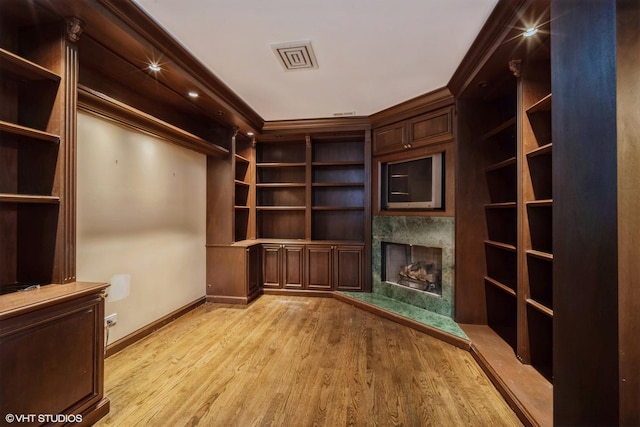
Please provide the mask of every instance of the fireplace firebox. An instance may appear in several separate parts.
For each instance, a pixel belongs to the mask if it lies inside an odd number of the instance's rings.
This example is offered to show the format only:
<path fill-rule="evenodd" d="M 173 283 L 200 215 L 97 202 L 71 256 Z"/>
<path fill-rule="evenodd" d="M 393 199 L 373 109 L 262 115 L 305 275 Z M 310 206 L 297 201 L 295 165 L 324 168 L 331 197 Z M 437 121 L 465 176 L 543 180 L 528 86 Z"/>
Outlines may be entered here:
<path fill-rule="evenodd" d="M 382 242 L 382 280 L 389 283 L 442 296 L 442 248 L 386 242 Z"/>

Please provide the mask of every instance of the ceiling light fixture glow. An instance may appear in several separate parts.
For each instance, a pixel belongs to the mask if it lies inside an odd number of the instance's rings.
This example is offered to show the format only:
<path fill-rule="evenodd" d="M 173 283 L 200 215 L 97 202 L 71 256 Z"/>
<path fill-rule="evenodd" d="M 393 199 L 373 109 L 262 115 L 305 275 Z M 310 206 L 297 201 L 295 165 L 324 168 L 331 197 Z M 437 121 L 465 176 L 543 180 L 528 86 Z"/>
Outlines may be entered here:
<path fill-rule="evenodd" d="M 526 38 L 527 37 L 531 37 L 535 35 L 538 31 L 538 29 L 534 27 L 528 29 L 522 33 L 522 36 Z"/>
<path fill-rule="evenodd" d="M 254 135 L 254 133 L 250 131 L 248 131 L 247 133 L 247 137 L 248 136 L 250 137 Z"/>
<path fill-rule="evenodd" d="M 193 91 L 189 91 L 188 93 L 189 97 L 194 98 L 198 98 L 199 94 L 197 92 Z"/>
<path fill-rule="evenodd" d="M 156 62 L 151 62 L 148 67 L 151 71 L 156 72 L 162 71 L 161 70 L 161 66 Z"/>

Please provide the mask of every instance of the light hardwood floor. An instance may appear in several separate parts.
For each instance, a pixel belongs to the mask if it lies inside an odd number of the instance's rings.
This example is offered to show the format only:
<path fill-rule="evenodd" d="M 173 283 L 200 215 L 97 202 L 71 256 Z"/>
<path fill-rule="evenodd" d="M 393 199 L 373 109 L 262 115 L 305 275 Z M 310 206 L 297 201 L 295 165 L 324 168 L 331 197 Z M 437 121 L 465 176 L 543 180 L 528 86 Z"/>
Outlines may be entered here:
<path fill-rule="evenodd" d="M 264 295 L 247 307 L 218 304 L 205 304 L 106 360 L 105 365 L 105 391 L 111 402 L 111 412 L 95 426 L 293 426 L 518 426 L 522 425 L 468 352 L 406 327 L 333 299 Z"/>

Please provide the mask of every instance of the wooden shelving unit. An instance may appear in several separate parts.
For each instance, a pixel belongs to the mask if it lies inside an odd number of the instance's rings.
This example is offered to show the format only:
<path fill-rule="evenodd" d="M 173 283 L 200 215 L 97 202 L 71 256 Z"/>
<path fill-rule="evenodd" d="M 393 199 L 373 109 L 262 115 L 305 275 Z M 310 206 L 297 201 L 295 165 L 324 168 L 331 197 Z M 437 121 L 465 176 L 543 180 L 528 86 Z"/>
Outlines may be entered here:
<path fill-rule="evenodd" d="M 487 50 L 484 57 L 466 77 L 456 76 L 453 80 L 462 84 L 457 94 L 458 120 L 456 206 L 457 279 L 456 320 L 467 330 L 479 359 L 496 382 L 511 382 L 507 375 L 519 375 L 519 366 L 526 367 L 527 386 L 508 386 L 505 394 L 520 410 L 520 416 L 533 424 L 549 422 L 552 411 L 553 353 L 553 220 L 551 114 L 551 72 L 548 28 L 541 29 L 536 37 L 524 39 L 521 31 L 533 22 L 548 25 L 549 11 L 547 2 L 531 2 L 519 6 L 509 4 L 512 21 L 500 29 L 499 42 Z M 483 343 L 501 341 L 500 352 L 490 349 Z"/>
<path fill-rule="evenodd" d="M 73 206 L 75 202 L 69 189 L 74 187 L 72 170 L 75 166 L 67 156 L 73 152 L 73 134 L 66 131 L 76 104 L 65 104 L 75 89 L 73 65 L 76 60 L 74 46 L 65 40 L 65 23 L 61 20 L 57 21 L 36 6 L 31 14 L 17 13 L 16 2 L 7 2 L 0 5 L 0 15 L 13 19 L 3 19 L 0 28 L 0 99 L 0 189 L 0 288 L 31 284 L 65 283 L 75 280 L 74 245 Z M 37 25 L 40 31 L 31 31 Z"/>

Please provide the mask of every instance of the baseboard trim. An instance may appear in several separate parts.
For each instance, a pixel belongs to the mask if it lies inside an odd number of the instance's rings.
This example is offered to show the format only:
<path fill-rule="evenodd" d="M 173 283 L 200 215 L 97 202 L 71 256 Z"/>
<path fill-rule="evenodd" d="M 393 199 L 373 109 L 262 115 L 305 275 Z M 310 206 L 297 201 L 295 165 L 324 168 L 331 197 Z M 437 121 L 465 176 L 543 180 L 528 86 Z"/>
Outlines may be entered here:
<path fill-rule="evenodd" d="M 263 288 L 263 294 L 268 295 L 285 295 L 294 296 L 317 297 L 326 297 L 330 298 L 333 297 L 334 293 L 333 291 L 304 290 L 292 289 L 277 289 Z"/>
<path fill-rule="evenodd" d="M 355 306 L 364 310 L 419 331 L 462 349 L 468 351 L 471 349 L 471 342 L 462 338 L 441 330 L 386 310 L 340 293 L 334 293 L 333 297 L 338 300 Z"/>
<path fill-rule="evenodd" d="M 204 296 L 160 318 L 144 327 L 133 332 L 118 340 L 111 344 L 107 345 L 105 355 L 105 359 L 115 354 L 134 343 L 149 335 L 162 327 L 206 302 L 206 298 Z"/>

